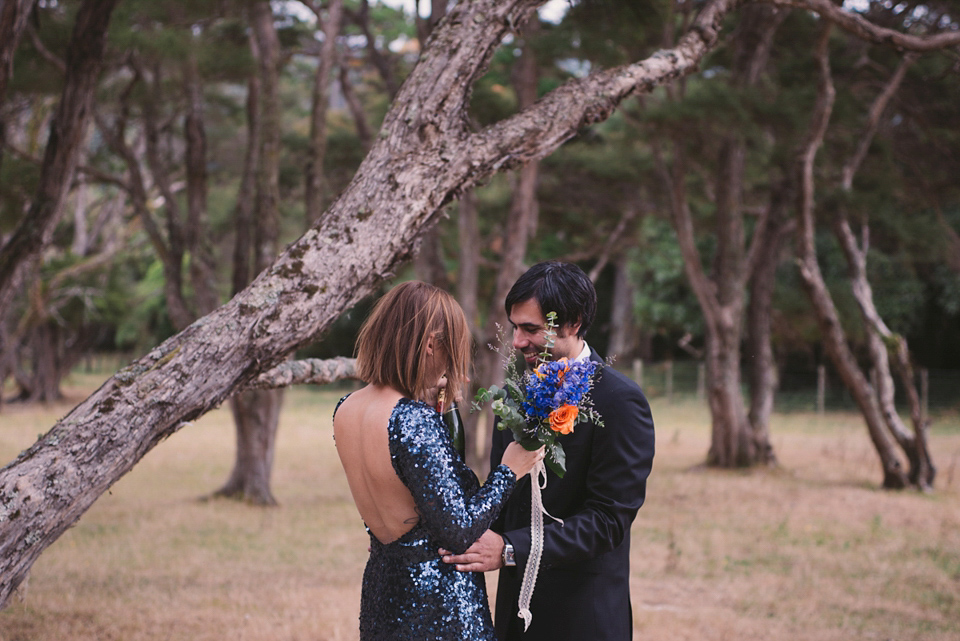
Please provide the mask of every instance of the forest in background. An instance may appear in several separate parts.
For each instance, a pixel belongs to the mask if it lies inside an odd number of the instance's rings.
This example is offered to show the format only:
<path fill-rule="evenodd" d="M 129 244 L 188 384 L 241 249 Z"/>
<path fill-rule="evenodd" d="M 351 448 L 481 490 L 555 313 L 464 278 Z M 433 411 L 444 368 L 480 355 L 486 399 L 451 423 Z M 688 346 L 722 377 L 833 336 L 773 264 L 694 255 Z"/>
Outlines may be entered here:
<path fill-rule="evenodd" d="M 921 411 L 917 368 L 956 369 L 960 358 L 960 230 L 957 3 L 858 2 L 843 9 L 818 0 L 754 2 L 576 2 L 557 20 L 529 19 L 539 2 L 421 3 L 421 16 L 367 1 L 72 2 L 9 0 L 0 7 L 0 31 L 17 35 L 0 45 L 0 367 L 5 403 L 56 400 L 62 378 L 91 352 L 124 351 L 135 358 L 7 472 L 45 450 L 55 455 L 68 426 L 138 419 L 144 432 L 109 440 L 136 453 L 121 462 L 91 462 L 110 480 L 158 441 L 207 409 L 229 400 L 237 423 L 238 463 L 220 492 L 269 504 L 270 452 L 282 403 L 282 390 L 236 391 L 293 352 L 324 358 L 351 353 L 353 334 L 371 296 L 399 278 L 419 277 L 456 292 L 481 346 L 494 341 L 504 293 L 526 264 L 549 258 L 576 261 L 594 278 L 605 306 L 591 343 L 622 361 L 703 360 L 713 434 L 706 462 L 723 468 L 777 463 L 768 432 L 774 397 L 790 372 L 830 365 L 862 413 L 882 466 L 884 487 L 933 487 L 936 471 L 924 441 L 930 418 Z M 496 360 L 478 351 L 477 382 L 497 374 Z"/>
<path fill-rule="evenodd" d="M 140 2 L 125 0 L 111 21 L 93 118 L 61 222 L 4 314 L 6 376 L 16 383 L 12 396 L 21 400 L 54 400 L 60 378 L 89 351 L 116 351 L 138 355 L 172 335 L 200 313 L 200 295 L 212 297 L 214 306 L 230 297 L 248 130 L 246 102 L 254 66 L 242 2 Z M 705 340 L 703 316 L 688 283 L 670 215 L 669 194 L 657 171 L 656 148 L 681 136 L 690 153 L 685 178 L 690 206 L 700 229 L 696 239 L 706 266 L 715 258 L 719 151 L 724 131 L 741 129 L 749 148 L 743 188 L 744 226 L 756 224 L 796 137 L 806 133 L 814 72 L 807 43 L 816 21 L 795 11 L 778 27 L 762 84 L 734 87 L 730 75 L 732 46 L 718 47 L 680 92 L 664 90 L 629 102 L 605 122 L 586 130 L 539 164 L 532 203 L 520 203 L 518 174 L 500 174 L 472 193 L 476 230 L 471 243 L 479 253 L 475 321 L 481 328 L 490 308 L 510 220 L 521 204 L 535 208 L 524 263 L 553 258 L 578 262 L 596 278 L 603 314 L 590 339 L 604 353 L 656 362 L 699 356 Z M 911 69 L 879 126 L 851 194 L 832 188 L 823 198 L 846 200 L 854 218 L 870 217 L 868 271 L 878 309 L 893 331 L 907 336 L 918 366 L 960 370 L 960 287 L 958 245 L 950 243 L 960 226 L 957 57 L 956 50 L 922 57 Z M 418 21 L 400 8 L 346 1 L 328 85 L 323 126 L 316 121 L 316 81 L 324 37 L 310 3 L 275 3 L 280 61 L 279 244 L 289 243 L 310 224 L 308 195 L 325 207 L 351 180 L 391 99 L 418 56 Z M 593 68 L 619 65 L 661 47 L 669 5 L 591 1 L 576 3 L 558 24 L 543 21 L 534 33 L 507 39 L 472 92 L 470 116 L 482 127 L 510 115 L 522 104 Z M 38 2 L 16 55 L 3 111 L 4 144 L 0 178 L 0 234 L 9 237 L 35 197 L 46 135 L 61 93 L 70 28 L 79 2 Z M 830 155 L 840 158 L 854 145 L 873 96 L 886 81 L 900 55 L 838 34 L 834 70 L 839 93 L 828 141 Z M 811 371 L 825 361 L 815 320 L 803 293 L 787 242 L 779 258 L 772 314 L 775 349 L 780 368 Z M 462 256 L 460 205 L 453 204 L 425 241 L 418 262 L 404 272 L 456 291 Z M 866 349 L 841 250 L 826 228 L 817 233 L 821 266 L 855 346 Z M 322 341 L 303 351 L 310 356 L 350 355 L 363 307 L 347 311 Z M 870 16 L 894 26 L 910 22 L 907 6 L 872 2 Z M 319 193 L 310 194 L 308 167 L 321 157 Z M 185 309 L 172 314 L 165 290 L 177 286 Z M 209 293 L 192 280 L 202 259 Z M 199 118 L 201 141 L 191 143 L 189 126 Z M 200 143 L 203 161 L 191 163 L 187 154 Z M 163 262 L 170 253 L 179 255 L 180 267 Z"/>

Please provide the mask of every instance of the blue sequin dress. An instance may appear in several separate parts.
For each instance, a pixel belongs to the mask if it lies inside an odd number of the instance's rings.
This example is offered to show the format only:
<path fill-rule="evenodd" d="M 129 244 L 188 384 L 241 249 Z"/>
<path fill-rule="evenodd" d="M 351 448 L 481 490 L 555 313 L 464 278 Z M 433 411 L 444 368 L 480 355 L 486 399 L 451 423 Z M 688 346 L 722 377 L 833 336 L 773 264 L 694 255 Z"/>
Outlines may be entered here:
<path fill-rule="evenodd" d="M 370 533 L 371 552 L 363 576 L 360 617 L 360 637 L 362 641 L 495 641 L 483 573 L 464 573 L 443 562 L 438 554 L 439 547 L 461 554 L 491 525 L 515 485 L 515 476 L 508 467 L 502 464 L 492 471 L 483 486 L 454 448 L 440 415 L 425 403 L 404 398 L 393 409 L 388 426 L 390 454 L 395 471 L 413 496 L 420 519 L 412 529 L 395 541 L 384 545 Z"/>

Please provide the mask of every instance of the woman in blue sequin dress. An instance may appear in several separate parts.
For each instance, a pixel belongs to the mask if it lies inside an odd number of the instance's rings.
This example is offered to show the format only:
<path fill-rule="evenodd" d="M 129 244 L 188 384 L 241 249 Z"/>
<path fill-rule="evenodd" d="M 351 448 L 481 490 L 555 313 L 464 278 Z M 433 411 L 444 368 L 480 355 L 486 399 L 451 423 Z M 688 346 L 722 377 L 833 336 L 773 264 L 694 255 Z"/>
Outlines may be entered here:
<path fill-rule="evenodd" d="M 368 385 L 341 400 L 334 414 L 334 430 L 338 452 L 356 505 L 370 535 L 370 555 L 363 577 L 360 616 L 360 636 L 363 641 L 495 640 L 483 573 L 462 573 L 440 560 L 439 549 L 462 553 L 488 529 L 515 485 L 516 479 L 529 472 L 543 454 L 511 446 L 483 486 L 457 453 L 435 404 L 439 380 L 446 379 L 446 393 L 455 398 L 467 379 L 471 338 L 461 309 L 449 294 L 428 284 L 412 281 L 395 287 L 379 301 L 362 327 L 357 345 L 357 373 Z"/>

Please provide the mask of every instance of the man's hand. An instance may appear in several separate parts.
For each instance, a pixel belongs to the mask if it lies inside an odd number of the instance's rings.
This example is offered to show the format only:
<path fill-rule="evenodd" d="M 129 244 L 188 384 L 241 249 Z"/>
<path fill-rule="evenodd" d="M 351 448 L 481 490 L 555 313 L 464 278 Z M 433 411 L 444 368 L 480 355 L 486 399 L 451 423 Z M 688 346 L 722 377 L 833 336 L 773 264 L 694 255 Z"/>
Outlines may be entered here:
<path fill-rule="evenodd" d="M 463 572 L 488 571 L 499 569 L 502 565 L 502 556 L 504 545 L 502 536 L 488 529 L 476 542 L 461 555 L 455 555 L 444 549 L 438 550 L 445 563 L 456 565 L 456 570 Z"/>

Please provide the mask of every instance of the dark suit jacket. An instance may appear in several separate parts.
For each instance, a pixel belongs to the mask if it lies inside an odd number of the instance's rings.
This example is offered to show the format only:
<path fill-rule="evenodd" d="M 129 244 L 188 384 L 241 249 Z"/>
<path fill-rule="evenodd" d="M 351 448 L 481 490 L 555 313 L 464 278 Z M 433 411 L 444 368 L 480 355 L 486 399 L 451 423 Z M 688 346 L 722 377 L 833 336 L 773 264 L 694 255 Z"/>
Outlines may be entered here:
<path fill-rule="evenodd" d="M 629 589 L 630 527 L 645 498 L 646 483 L 654 454 L 654 425 L 647 400 L 634 382 L 611 367 L 600 368 L 592 393 L 595 408 L 604 420 L 603 428 L 587 422 L 576 425 L 574 433 L 558 437 L 566 456 L 566 473 L 562 479 L 548 471 L 547 485 L 542 492 L 545 510 L 564 521 L 563 527 L 545 516 L 544 550 L 531 605 L 533 620 L 527 632 L 523 633 L 523 620 L 517 616 L 519 591 L 530 548 L 530 475 L 520 479 L 493 529 L 503 534 L 516 549 L 517 567 L 501 569 L 496 604 L 496 628 L 499 640 L 506 641 L 627 641 L 632 639 L 632 614 Z M 510 430 L 494 430 L 490 469 L 498 465 L 507 444 L 513 439 Z M 592 351 L 592 360 L 602 360 Z"/>

